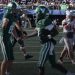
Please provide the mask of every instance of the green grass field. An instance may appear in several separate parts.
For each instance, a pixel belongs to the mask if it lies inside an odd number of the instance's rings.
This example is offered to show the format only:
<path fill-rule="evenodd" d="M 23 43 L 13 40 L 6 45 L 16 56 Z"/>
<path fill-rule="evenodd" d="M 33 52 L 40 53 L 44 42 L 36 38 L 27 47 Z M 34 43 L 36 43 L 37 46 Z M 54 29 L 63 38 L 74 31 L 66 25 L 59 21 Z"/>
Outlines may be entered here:
<path fill-rule="evenodd" d="M 14 54 L 15 58 L 14 63 L 12 69 L 12 75 L 38 75 L 38 70 L 37 65 L 39 54 L 40 49 L 41 45 L 38 38 L 36 37 L 32 37 L 34 38 L 29 38 L 25 40 L 25 44 L 27 48 L 27 52 L 32 54 L 34 57 L 32 59 L 26 60 L 25 60 L 23 56 L 22 51 L 20 51 L 19 46 L 17 43 L 16 46 L 14 48 Z M 56 37 L 57 43 L 57 44 L 55 48 L 56 56 L 56 60 L 58 60 L 60 55 L 60 51 L 61 52 L 63 48 L 63 44 L 60 44 L 58 43 L 62 35 L 62 33 L 61 33 Z M 47 62 L 45 66 L 46 66 L 46 70 L 45 73 L 46 71 L 45 75 L 63 75 L 63 74 L 56 70 L 51 68 L 51 65 Z M 69 60 L 70 59 L 65 58 L 64 61 L 65 63 L 62 65 L 64 66 L 69 70 L 73 72 L 75 72 L 75 65 L 71 64 Z M 0 62 L 1 62 L 3 58 L 2 57 L 1 48 L 0 50 Z M 27 29 L 28 34 L 29 33 L 32 32 L 32 29 Z"/>

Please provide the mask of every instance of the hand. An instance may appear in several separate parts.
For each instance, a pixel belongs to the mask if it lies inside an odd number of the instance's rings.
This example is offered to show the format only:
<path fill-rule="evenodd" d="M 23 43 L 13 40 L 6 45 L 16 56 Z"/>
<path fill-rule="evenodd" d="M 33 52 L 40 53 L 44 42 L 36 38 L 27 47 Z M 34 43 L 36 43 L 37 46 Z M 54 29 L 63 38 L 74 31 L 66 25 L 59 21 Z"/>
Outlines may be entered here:
<path fill-rule="evenodd" d="M 64 28 L 66 29 L 70 29 L 72 27 L 69 25 L 65 25 Z"/>
<path fill-rule="evenodd" d="M 51 39 L 51 35 L 48 35 L 48 38 Z"/>

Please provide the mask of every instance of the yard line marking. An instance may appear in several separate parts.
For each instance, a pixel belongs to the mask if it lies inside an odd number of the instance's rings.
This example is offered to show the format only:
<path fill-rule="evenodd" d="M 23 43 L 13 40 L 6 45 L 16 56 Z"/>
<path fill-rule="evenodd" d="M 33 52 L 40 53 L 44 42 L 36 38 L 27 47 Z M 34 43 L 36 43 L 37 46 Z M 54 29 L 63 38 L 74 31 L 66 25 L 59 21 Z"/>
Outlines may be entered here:
<path fill-rule="evenodd" d="M 41 45 L 39 46 L 25 46 L 28 47 L 36 47 L 34 48 L 38 47 L 41 47 Z M 55 48 L 58 47 L 56 48 L 60 47 L 60 48 L 65 46 L 55 46 Z M 20 46 L 16 46 L 14 47 L 18 47 Z"/>
<path fill-rule="evenodd" d="M 18 61 L 17 63 L 16 61 L 12 63 L 16 64 L 20 64 L 31 63 L 38 63 L 38 61 L 26 61 L 22 62 Z M 62 63 L 71 63 L 71 61 L 70 60 L 66 60 Z M 1 60 L 0 63 L 1 65 Z"/>
<path fill-rule="evenodd" d="M 40 50 L 38 50 L 38 52 L 36 50 L 34 51 L 31 50 L 31 51 L 26 52 L 29 53 L 40 53 Z M 20 50 L 18 51 L 14 51 L 14 53 L 24 53 L 20 51 Z M 55 53 L 61 53 L 62 50 L 59 51 L 55 50 Z M 1 53 L 1 52 L 0 51 L 0 53 Z M 74 51 L 74 53 L 75 53 L 75 52 Z"/>
<path fill-rule="evenodd" d="M 34 54 L 39 53 L 41 52 L 39 52 L 26 52 L 29 53 L 36 53 Z M 16 53 L 24 53 L 22 52 L 13 52 Z M 54 52 L 57 53 L 62 53 L 60 52 Z M 75 53 L 75 52 L 74 51 L 74 53 Z"/>
<path fill-rule="evenodd" d="M 27 61 L 23 62 L 13 62 L 16 63 L 22 63 L 20 64 L 27 63 L 37 63 L 39 61 Z"/>
<path fill-rule="evenodd" d="M 37 63 L 39 61 L 31 61 L 19 62 L 15 62 L 17 61 L 13 62 L 14 63 L 22 64 L 27 63 Z M 0 62 L 1 64 L 1 60 Z"/>
<path fill-rule="evenodd" d="M 27 31 L 31 31 L 30 32 L 35 30 L 33 29 L 29 30 L 31 29 L 24 29 Z M 64 33 L 62 31 L 58 33 Z"/>

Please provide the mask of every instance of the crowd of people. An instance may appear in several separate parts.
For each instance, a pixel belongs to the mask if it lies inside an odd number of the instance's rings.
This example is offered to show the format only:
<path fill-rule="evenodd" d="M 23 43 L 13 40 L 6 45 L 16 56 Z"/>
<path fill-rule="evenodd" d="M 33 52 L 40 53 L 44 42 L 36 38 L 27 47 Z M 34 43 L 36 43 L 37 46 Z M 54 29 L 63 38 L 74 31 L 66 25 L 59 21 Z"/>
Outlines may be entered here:
<path fill-rule="evenodd" d="M 24 6 L 28 6 L 26 7 L 30 6 L 28 7 L 37 6 L 40 4 L 46 5 L 51 9 L 59 9 L 57 10 L 62 9 L 66 9 L 69 5 L 71 8 L 75 8 L 75 1 L 73 0 L 16 0 L 18 3 Z M 1 3 L 6 4 L 12 0 L 0 0 L 0 5 Z"/>
<path fill-rule="evenodd" d="M 35 15 L 33 14 L 34 13 L 34 11 L 32 11 L 32 10 L 35 10 L 35 9 L 38 5 L 44 5 L 47 6 L 50 9 L 50 14 L 52 15 L 53 19 L 58 19 L 59 25 L 61 24 L 61 21 L 62 20 L 61 17 L 65 18 L 65 10 L 67 10 L 67 9 L 75 9 L 75 2 L 73 0 L 16 0 L 20 4 L 23 9 L 25 9 L 25 10 L 31 10 L 29 11 L 29 15 L 27 11 L 27 15 L 28 15 L 28 17 L 31 22 L 32 26 L 35 27 L 34 19 L 35 19 Z M 12 1 L 12 0 L 2 0 L 0 3 L 1 3 L 0 5 L 0 8 L 3 8 L 6 7 L 6 6 L 8 2 Z M 55 17 L 53 15 L 59 15 L 59 19 L 58 16 L 55 16 Z M 4 3 L 2 4 L 2 3 Z M 5 4 L 3 5 L 3 4 Z"/>
<path fill-rule="evenodd" d="M 48 9 L 57 10 L 66 10 L 69 6 L 72 10 L 73 9 L 75 8 L 75 2 L 71 1 L 72 2 L 68 1 L 62 1 L 64 0 L 60 1 L 62 0 L 56 1 L 44 0 L 39 0 L 35 1 L 25 2 L 25 4 L 22 2 L 20 2 L 27 6 L 32 6 L 32 10 L 33 8 L 34 7 L 40 5 L 40 4 L 45 5 L 48 7 L 50 8 Z"/>

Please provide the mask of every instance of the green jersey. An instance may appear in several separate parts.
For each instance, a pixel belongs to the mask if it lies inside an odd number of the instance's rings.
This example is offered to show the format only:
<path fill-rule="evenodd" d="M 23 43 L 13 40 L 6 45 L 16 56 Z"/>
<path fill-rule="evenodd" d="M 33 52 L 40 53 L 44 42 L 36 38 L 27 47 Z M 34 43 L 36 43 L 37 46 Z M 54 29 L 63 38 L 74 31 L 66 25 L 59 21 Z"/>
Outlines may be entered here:
<path fill-rule="evenodd" d="M 41 43 L 45 43 L 45 42 L 49 41 L 49 38 L 47 37 L 49 33 L 49 31 L 44 29 L 47 28 L 45 27 L 51 24 L 51 22 L 49 18 L 48 18 L 44 19 L 42 19 L 36 22 L 36 28 L 38 32 L 38 35 L 40 38 Z"/>
<path fill-rule="evenodd" d="M 16 16 L 11 13 L 6 12 L 3 17 L 3 18 L 7 18 L 9 21 L 7 25 L 7 27 L 2 29 L 2 35 L 4 36 L 8 36 L 12 33 L 14 26 L 14 24 L 13 23 L 17 21 L 17 18 L 14 17 Z"/>
<path fill-rule="evenodd" d="M 38 21 L 37 20 L 36 26 L 37 32 L 38 30 L 38 35 L 40 38 L 41 43 L 45 43 L 52 40 L 53 41 L 52 37 L 53 39 L 53 37 L 55 37 L 58 33 L 55 27 L 51 22 L 50 18 L 48 16 L 46 19 L 42 19 Z M 51 39 L 50 36 L 49 38 L 50 34 L 51 36 L 52 38 Z"/>
<path fill-rule="evenodd" d="M 44 29 L 45 27 L 51 24 L 51 21 L 49 17 L 48 18 L 42 19 L 36 22 L 36 28 Z"/>

